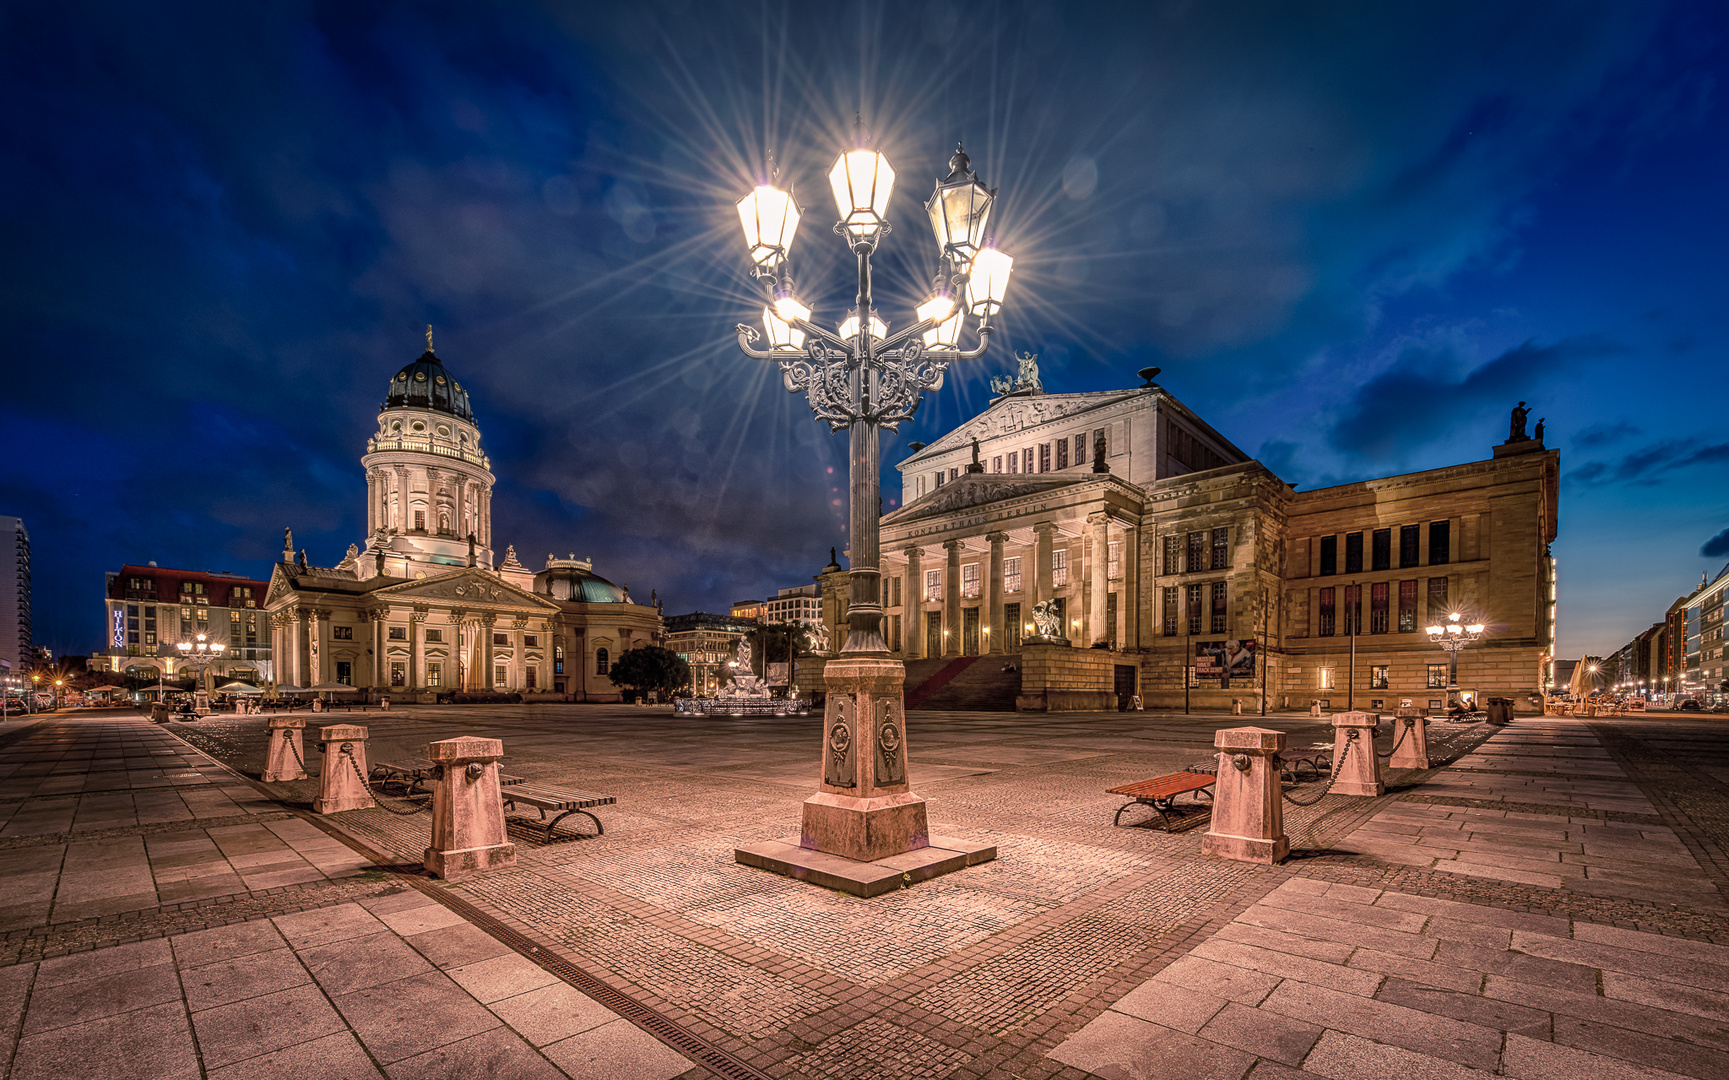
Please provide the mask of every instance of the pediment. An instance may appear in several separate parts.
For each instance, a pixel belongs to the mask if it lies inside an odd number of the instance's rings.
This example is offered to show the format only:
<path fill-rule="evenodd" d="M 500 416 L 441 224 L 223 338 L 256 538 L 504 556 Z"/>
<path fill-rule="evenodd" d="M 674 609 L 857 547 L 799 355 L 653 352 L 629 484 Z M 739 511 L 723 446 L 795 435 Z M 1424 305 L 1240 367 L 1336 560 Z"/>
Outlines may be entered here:
<path fill-rule="evenodd" d="M 273 568 L 264 603 L 264 608 L 271 608 L 279 601 L 294 594 L 296 590 L 293 581 L 283 568 L 287 564 L 277 563 Z"/>
<path fill-rule="evenodd" d="M 1042 394 L 1001 397 L 983 413 L 938 439 L 919 452 L 921 457 L 968 446 L 973 438 L 983 439 L 1012 433 L 1070 417 L 1128 397 L 1134 397 L 1139 391 L 1111 391 L 1063 394 L 1058 395 Z"/>
<path fill-rule="evenodd" d="M 1072 479 L 1030 480 L 1007 474 L 963 474 L 962 476 L 883 518 L 884 526 L 927 518 L 1083 483 L 1093 479 L 1092 475 Z"/>
<path fill-rule="evenodd" d="M 454 605 L 474 605 L 526 607 L 539 611 L 556 612 L 560 610 L 555 603 L 511 584 L 487 572 L 471 568 L 462 568 L 439 576 L 399 583 L 375 590 L 371 595 L 375 599 L 402 602 L 439 601 Z"/>

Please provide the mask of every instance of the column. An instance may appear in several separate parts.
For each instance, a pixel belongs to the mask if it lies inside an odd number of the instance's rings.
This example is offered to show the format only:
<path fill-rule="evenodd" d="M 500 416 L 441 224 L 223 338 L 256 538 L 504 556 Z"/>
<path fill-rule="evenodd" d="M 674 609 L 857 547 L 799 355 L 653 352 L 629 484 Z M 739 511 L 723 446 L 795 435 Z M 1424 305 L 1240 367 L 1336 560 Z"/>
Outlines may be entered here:
<path fill-rule="evenodd" d="M 915 545 L 907 549 L 909 591 L 904 610 L 903 640 L 904 654 L 908 659 L 924 658 L 924 617 L 923 613 L 924 585 L 921 561 L 923 550 Z"/>
<path fill-rule="evenodd" d="M 947 554 L 944 588 L 944 624 L 947 630 L 946 639 L 942 642 L 944 657 L 954 657 L 962 654 L 960 559 L 963 541 L 950 539 L 942 544 Z"/>
<path fill-rule="evenodd" d="M 1004 624 L 1004 543 L 1007 539 L 1007 534 L 1001 531 L 994 531 L 986 534 L 989 548 L 988 583 L 989 595 L 988 620 L 986 625 L 990 628 L 989 652 L 1000 653 L 1006 651 L 1006 628 Z"/>
<path fill-rule="evenodd" d="M 1034 524 L 1036 540 L 1035 551 L 1035 579 L 1033 603 L 1036 604 L 1053 598 L 1053 575 L 1054 523 L 1047 521 Z M 1028 612 L 1029 618 L 1031 614 L 1030 608 Z"/>
<path fill-rule="evenodd" d="M 488 614 L 480 617 L 481 647 L 480 654 L 483 658 L 482 666 L 484 671 L 484 677 L 478 685 L 483 689 L 489 691 L 494 690 L 493 675 L 494 656 L 493 651 L 493 629 L 495 616 Z"/>
<path fill-rule="evenodd" d="M 367 533 L 370 536 L 376 526 L 379 495 L 379 476 L 377 470 L 368 470 L 367 475 L 367 504 L 368 508 Z"/>
<path fill-rule="evenodd" d="M 411 521 L 409 516 L 408 503 L 409 488 L 407 474 L 407 467 L 403 465 L 393 465 L 392 470 L 393 503 L 388 528 L 393 532 L 403 532 L 407 530 Z"/>
<path fill-rule="evenodd" d="M 294 614 L 295 620 L 292 631 L 294 661 L 293 684 L 304 688 L 311 685 L 308 628 L 310 613 L 309 609 L 297 609 Z"/>
<path fill-rule="evenodd" d="M 309 623 L 310 651 L 309 686 L 324 682 L 326 665 L 323 658 L 325 643 L 325 626 L 332 613 L 324 609 L 313 609 Z"/>
<path fill-rule="evenodd" d="M 423 625 L 430 613 L 424 608 L 416 608 L 411 614 L 410 619 L 408 649 L 409 653 L 406 668 L 405 691 L 418 691 L 422 684 L 421 665 L 424 638 Z"/>
<path fill-rule="evenodd" d="M 372 685 L 381 693 L 388 693 L 387 640 L 386 622 L 388 614 L 388 610 L 375 608 L 368 613 L 372 623 L 372 645 L 374 658 L 372 680 Z"/>
<path fill-rule="evenodd" d="M 1109 642 L 1111 628 L 1106 625 L 1106 601 L 1108 558 L 1108 527 L 1109 515 L 1103 512 L 1088 514 L 1087 521 L 1090 528 L 1091 550 L 1089 581 L 1088 643 L 1093 646 Z"/>
<path fill-rule="evenodd" d="M 528 661 L 524 645 L 524 632 L 526 625 L 526 618 L 517 617 L 512 624 L 513 666 L 514 670 L 511 682 L 517 689 L 525 689 L 527 680 Z"/>
<path fill-rule="evenodd" d="M 1123 577 L 1119 585 L 1119 615 L 1123 621 L 1121 641 L 1124 649 L 1139 649 L 1142 645 L 1140 637 L 1141 571 L 1140 528 L 1136 525 L 1125 530 L 1122 541 L 1124 554 Z"/>

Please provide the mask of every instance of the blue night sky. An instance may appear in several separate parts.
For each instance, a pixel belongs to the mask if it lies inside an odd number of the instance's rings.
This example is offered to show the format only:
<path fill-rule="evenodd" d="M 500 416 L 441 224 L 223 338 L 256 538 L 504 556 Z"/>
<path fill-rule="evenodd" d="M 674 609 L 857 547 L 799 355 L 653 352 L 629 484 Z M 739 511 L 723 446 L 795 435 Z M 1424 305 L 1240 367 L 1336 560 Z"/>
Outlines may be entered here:
<path fill-rule="evenodd" d="M 0 513 L 24 517 L 34 541 L 37 637 L 60 653 L 100 647 L 102 573 L 133 561 L 266 575 L 286 525 L 322 566 L 363 538 L 365 485 L 358 461 L 389 376 L 423 350 L 423 324 L 434 323 L 439 355 L 471 392 L 495 469 L 494 534 L 536 568 L 547 551 L 594 557 L 599 572 L 687 612 L 805 582 L 845 540 L 845 445 L 733 344 L 732 326 L 757 312 L 733 212 L 772 148 L 809 212 L 795 252 L 801 290 L 831 322 L 850 304 L 848 254 L 832 235 L 825 169 L 851 137 L 855 112 L 901 175 L 878 273 L 880 305 L 901 326 L 932 271 L 935 247 L 919 209 L 959 137 L 1000 197 L 992 232 L 1018 261 L 995 352 L 951 378 L 883 449 L 891 463 L 980 409 L 1014 349 L 1037 351 L 1048 390 L 1133 386 L 1140 367 L 1292 484 L 1308 487 L 1486 458 L 1521 398 L 1562 453 L 1560 654 L 1601 653 L 1620 645 L 1729 557 L 1729 447 L 1723 421 L 1729 159 L 1724 10 L 1719 4 L 1551 3 L 721 4 L 639 3 L 22 3 L 0 7 L 0 249 L 3 253 Z"/>

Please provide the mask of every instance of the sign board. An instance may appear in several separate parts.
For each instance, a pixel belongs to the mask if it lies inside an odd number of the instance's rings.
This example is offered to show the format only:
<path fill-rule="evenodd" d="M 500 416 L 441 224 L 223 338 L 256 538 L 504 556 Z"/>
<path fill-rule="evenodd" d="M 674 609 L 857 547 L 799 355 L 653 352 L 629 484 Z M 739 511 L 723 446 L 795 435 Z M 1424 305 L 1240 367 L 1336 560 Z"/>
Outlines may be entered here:
<path fill-rule="evenodd" d="M 123 648 L 125 644 L 125 620 L 124 609 L 120 607 L 115 607 L 112 613 L 113 630 L 112 635 L 112 644 L 116 649 Z"/>
<path fill-rule="evenodd" d="M 1194 670 L 1197 679 L 1252 679 L 1255 675 L 1257 643 L 1254 639 L 1228 639 L 1223 641 L 1198 642 L 1194 644 Z"/>

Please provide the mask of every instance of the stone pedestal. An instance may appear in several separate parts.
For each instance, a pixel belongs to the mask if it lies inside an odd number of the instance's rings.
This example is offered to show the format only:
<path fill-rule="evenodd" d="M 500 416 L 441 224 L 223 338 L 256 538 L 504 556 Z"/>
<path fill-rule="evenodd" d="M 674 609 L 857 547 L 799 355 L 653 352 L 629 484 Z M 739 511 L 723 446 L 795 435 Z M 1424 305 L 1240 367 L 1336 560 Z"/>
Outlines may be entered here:
<path fill-rule="evenodd" d="M 426 757 L 439 766 L 433 789 L 431 844 L 425 851 L 424 864 L 428 872 L 450 881 L 516 865 L 515 846 L 507 840 L 498 771 L 503 742 L 495 739 L 463 737 L 427 744 Z"/>
<path fill-rule="evenodd" d="M 1431 767 L 1426 738 L 1427 719 L 1417 710 L 1400 708 L 1394 719 L 1394 732 L 1395 746 L 1388 764 L 1392 768 L 1427 769 Z"/>
<path fill-rule="evenodd" d="M 1275 864 L 1287 857 L 1291 848 L 1283 830 L 1280 772 L 1272 759 L 1286 746 L 1286 735 L 1279 731 L 1251 727 L 1217 730 L 1214 744 L 1219 750 L 1211 825 L 1202 842 L 1203 854 L 1263 864 Z"/>
<path fill-rule="evenodd" d="M 365 743 L 369 731 L 365 726 L 343 724 L 323 727 L 317 732 L 322 755 L 320 794 L 313 806 L 314 812 L 321 814 L 337 813 L 357 809 L 371 808 L 376 805 L 362 778 L 368 774 Z"/>
<path fill-rule="evenodd" d="M 1374 746 L 1374 737 L 1378 724 L 1378 715 L 1360 711 L 1335 714 L 1332 720 L 1335 730 L 1332 760 L 1335 777 L 1331 793 L 1365 796 L 1379 796 L 1385 791 Z M 1355 737 L 1347 755 L 1346 748 L 1354 731 Z"/>
<path fill-rule="evenodd" d="M 267 725 L 268 741 L 266 766 L 260 779 L 267 783 L 308 779 L 303 766 L 304 755 L 302 734 L 305 724 L 304 718 L 285 715 L 277 715 L 270 718 Z"/>
<path fill-rule="evenodd" d="M 941 839 L 935 847 L 928 829 L 925 800 L 910 791 L 903 705 L 904 667 L 899 661 L 883 658 L 841 658 L 826 664 L 827 702 L 823 725 L 820 790 L 804 802 L 799 837 L 736 849 L 736 861 L 867 897 L 996 857 L 996 847 Z"/>

